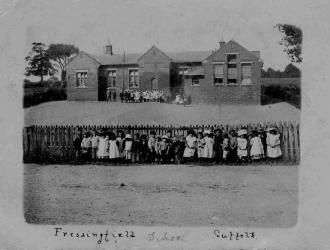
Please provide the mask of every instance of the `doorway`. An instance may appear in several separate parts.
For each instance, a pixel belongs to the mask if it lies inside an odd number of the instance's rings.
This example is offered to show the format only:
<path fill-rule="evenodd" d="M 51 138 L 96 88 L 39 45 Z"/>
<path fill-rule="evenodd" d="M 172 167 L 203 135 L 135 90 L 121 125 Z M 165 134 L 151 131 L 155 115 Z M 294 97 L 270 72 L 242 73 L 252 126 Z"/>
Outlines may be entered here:
<path fill-rule="evenodd" d="M 157 78 L 153 77 L 151 80 L 151 89 L 158 89 L 158 83 Z"/>

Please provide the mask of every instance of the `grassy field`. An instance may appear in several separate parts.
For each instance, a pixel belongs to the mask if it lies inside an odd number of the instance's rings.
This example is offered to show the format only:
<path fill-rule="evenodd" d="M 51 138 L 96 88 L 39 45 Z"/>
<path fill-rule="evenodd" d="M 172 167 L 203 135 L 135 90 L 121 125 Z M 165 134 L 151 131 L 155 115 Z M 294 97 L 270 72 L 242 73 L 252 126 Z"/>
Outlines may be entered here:
<path fill-rule="evenodd" d="M 298 173 L 297 166 L 266 166 L 262 165 L 254 166 L 207 166 L 172 165 L 116 166 L 92 165 L 45 165 L 27 164 L 24 170 L 24 204 L 25 218 L 28 223 L 45 224 L 89 224 L 134 225 L 203 226 L 215 225 L 220 226 L 282 227 L 291 227 L 295 225 L 297 218 L 297 179 Z"/>
<path fill-rule="evenodd" d="M 190 105 L 185 107 L 180 105 L 161 103 L 136 103 L 138 104 L 125 103 L 87 102 L 75 102 L 59 101 L 57 102 L 50 102 L 24 109 L 25 113 L 25 125 L 28 126 L 35 124 L 42 125 L 82 125 L 97 124 L 112 125 L 124 124 L 139 125 L 145 124 L 152 125 L 167 124 L 172 125 L 208 124 L 231 123 L 253 122 L 276 121 L 300 121 L 300 110 L 287 103 L 279 103 L 267 105 Z"/>

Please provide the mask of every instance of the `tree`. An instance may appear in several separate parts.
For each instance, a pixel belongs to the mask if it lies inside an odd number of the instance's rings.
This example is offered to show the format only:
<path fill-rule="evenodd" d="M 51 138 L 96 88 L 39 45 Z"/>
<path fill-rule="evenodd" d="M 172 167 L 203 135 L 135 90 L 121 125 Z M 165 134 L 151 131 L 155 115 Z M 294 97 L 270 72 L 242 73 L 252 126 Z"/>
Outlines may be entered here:
<path fill-rule="evenodd" d="M 79 49 L 73 45 L 63 44 L 50 44 L 49 49 L 48 47 L 47 53 L 50 59 L 54 62 L 57 69 L 61 71 L 61 81 L 65 83 L 66 71 L 65 67 L 71 57 L 79 53 Z"/>
<path fill-rule="evenodd" d="M 46 75 L 52 75 L 57 71 L 53 67 L 47 54 L 45 48 L 45 44 L 44 44 L 40 42 L 33 42 L 32 44 L 32 48 L 28 55 L 25 59 L 28 63 L 28 65 L 25 70 L 26 70 L 25 75 L 28 76 L 32 75 L 36 76 L 40 76 L 41 80 L 41 83 L 43 83 L 43 77 Z"/>
<path fill-rule="evenodd" d="M 289 64 L 285 67 L 284 72 L 285 77 L 300 77 L 301 75 L 301 73 L 299 69 L 291 63 Z"/>
<path fill-rule="evenodd" d="M 303 38 L 301 29 L 293 25 L 285 24 L 277 24 L 276 26 L 279 30 L 281 32 L 285 35 L 284 36 L 279 42 L 280 45 L 284 46 L 284 50 L 282 51 L 286 52 L 290 59 L 292 63 L 298 63 L 302 62 L 302 38 Z"/>

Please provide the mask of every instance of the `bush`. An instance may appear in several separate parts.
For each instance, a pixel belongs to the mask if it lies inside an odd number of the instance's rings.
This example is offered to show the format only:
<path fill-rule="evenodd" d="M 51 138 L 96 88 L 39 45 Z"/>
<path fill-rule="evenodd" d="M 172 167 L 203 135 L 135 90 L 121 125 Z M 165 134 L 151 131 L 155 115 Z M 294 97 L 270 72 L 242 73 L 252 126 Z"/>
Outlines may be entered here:
<path fill-rule="evenodd" d="M 24 89 L 23 106 L 24 108 L 40 104 L 41 103 L 53 101 L 66 100 L 67 98 L 66 92 L 66 88 L 65 87 L 61 87 L 61 82 L 57 82 L 49 83 L 51 82 L 46 82 L 42 85 L 39 83 L 28 83 L 24 82 Z"/>
<path fill-rule="evenodd" d="M 286 85 L 280 84 L 276 85 L 274 85 L 262 86 L 262 94 L 266 96 L 278 99 L 289 103 L 293 105 L 298 108 L 302 107 L 301 106 L 301 100 L 300 87 L 294 84 L 288 84 Z"/>

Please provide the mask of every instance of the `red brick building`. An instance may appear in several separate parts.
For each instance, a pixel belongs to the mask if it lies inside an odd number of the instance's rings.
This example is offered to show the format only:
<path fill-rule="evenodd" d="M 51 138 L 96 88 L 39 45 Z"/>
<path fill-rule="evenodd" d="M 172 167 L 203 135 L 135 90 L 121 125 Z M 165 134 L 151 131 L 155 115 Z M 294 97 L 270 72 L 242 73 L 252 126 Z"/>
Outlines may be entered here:
<path fill-rule="evenodd" d="M 214 52 L 208 51 L 196 51 L 188 52 L 166 53 L 154 46 L 143 54 L 128 54 L 120 56 L 113 53 L 111 45 L 106 46 L 106 53 L 102 56 L 94 56 L 82 51 L 67 64 L 67 96 L 69 101 L 78 100 L 101 101 L 105 100 L 106 90 L 109 87 L 118 91 L 129 88 L 136 88 L 141 90 L 154 89 L 161 89 L 170 92 L 172 96 L 183 91 L 186 95 L 191 95 L 193 103 L 231 103 L 260 104 L 260 72 L 262 64 L 259 52 L 249 51 L 231 39 L 228 43 L 220 42 L 220 48 Z"/>

